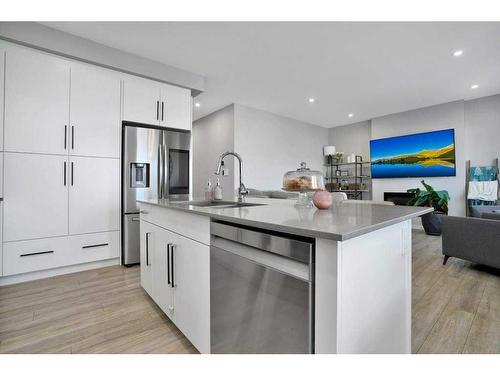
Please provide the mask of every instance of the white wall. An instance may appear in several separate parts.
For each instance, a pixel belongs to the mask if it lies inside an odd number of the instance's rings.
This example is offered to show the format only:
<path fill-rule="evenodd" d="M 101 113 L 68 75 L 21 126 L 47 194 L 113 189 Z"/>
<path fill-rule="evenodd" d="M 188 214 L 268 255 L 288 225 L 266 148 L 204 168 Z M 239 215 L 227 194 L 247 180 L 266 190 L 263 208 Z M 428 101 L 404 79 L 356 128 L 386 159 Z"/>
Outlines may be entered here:
<path fill-rule="evenodd" d="M 193 139 L 193 194 L 195 198 L 203 198 L 208 179 L 211 178 L 214 187 L 217 178 L 214 174 L 218 159 L 224 151 L 234 151 L 234 106 L 231 105 L 198 120 L 193 123 L 192 135 Z M 231 199 L 234 189 L 234 165 L 233 161 L 228 158 L 226 165 L 230 171 L 229 176 L 220 176 L 221 183 L 223 188 L 223 199 Z"/>
<path fill-rule="evenodd" d="M 328 130 L 329 129 L 240 105 L 235 103 L 234 107 L 235 125 L 235 135 L 234 148 L 244 159 L 243 180 L 248 188 L 271 190 L 279 190 L 282 186 L 282 177 L 286 171 L 298 169 L 300 161 L 305 161 L 311 169 L 324 171 L 323 162 L 322 147 L 328 143 Z"/>
<path fill-rule="evenodd" d="M 330 128 L 329 135 L 329 144 L 336 146 L 337 150 L 342 152 L 346 155 L 354 154 L 363 156 L 363 160 L 369 160 L 370 158 L 369 140 L 371 136 L 371 122 L 370 120 L 343 126 Z"/>
<path fill-rule="evenodd" d="M 495 95 L 465 102 L 465 128 L 466 150 L 466 159 L 471 160 L 471 165 L 492 165 L 494 159 L 500 157 L 500 95 Z"/>

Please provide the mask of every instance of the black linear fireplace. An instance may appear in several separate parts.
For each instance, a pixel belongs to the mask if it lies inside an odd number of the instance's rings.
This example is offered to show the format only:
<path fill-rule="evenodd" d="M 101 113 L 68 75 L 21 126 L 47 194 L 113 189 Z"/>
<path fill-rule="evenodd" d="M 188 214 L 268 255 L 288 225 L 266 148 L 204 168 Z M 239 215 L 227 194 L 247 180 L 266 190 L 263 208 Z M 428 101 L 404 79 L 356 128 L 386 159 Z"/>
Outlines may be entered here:
<path fill-rule="evenodd" d="M 384 201 L 391 201 L 395 203 L 395 205 L 408 205 L 409 201 L 416 196 L 412 193 L 404 192 L 384 192 Z"/>

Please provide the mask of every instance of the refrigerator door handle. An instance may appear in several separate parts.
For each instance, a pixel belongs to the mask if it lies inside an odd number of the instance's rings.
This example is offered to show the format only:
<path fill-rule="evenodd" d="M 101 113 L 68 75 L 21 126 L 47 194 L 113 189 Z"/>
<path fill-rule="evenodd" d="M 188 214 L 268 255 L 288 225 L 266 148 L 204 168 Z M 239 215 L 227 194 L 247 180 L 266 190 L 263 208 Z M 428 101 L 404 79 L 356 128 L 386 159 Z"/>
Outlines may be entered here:
<path fill-rule="evenodd" d="M 168 183 L 167 176 L 167 147 L 164 143 L 163 145 L 163 179 L 162 183 L 163 187 L 164 198 L 167 198 L 168 194 L 167 183 Z"/>
<path fill-rule="evenodd" d="M 158 145 L 158 177 L 157 175 L 158 184 L 157 182 L 158 188 L 158 198 L 163 198 L 162 180 L 163 178 L 163 168 L 162 151 L 162 147 L 161 143 L 159 144 Z"/>

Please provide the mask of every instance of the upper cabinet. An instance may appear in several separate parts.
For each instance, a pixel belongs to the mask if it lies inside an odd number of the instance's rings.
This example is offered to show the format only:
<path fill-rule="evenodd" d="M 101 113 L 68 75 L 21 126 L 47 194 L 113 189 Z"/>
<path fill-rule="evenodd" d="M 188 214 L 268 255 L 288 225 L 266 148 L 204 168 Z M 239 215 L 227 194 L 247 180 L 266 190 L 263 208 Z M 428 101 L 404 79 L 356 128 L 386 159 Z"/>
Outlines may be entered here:
<path fill-rule="evenodd" d="M 175 129 L 191 130 L 191 101 L 190 90 L 149 80 L 136 77 L 127 77 L 124 79 L 123 98 L 123 119 L 127 121 L 162 126 Z"/>
<path fill-rule="evenodd" d="M 161 110 L 160 125 L 171 128 L 186 130 L 191 130 L 192 124 L 191 116 L 192 114 L 192 110 L 190 90 L 170 85 L 161 85 Z"/>
<path fill-rule="evenodd" d="M 6 54 L 5 101 L 5 151 L 56 154 L 67 154 L 83 156 L 108 157 L 120 158 L 120 75 L 115 72 L 81 63 L 76 63 L 46 54 L 23 48 L 11 47 Z"/>
<path fill-rule="evenodd" d="M 120 158 L 120 76 L 114 72 L 82 64 L 71 64 L 71 73 L 70 120 L 68 131 L 68 148 L 71 155 L 77 155 Z"/>
<path fill-rule="evenodd" d="M 68 154 L 69 99 L 70 95 L 70 65 L 68 61 L 45 54 L 21 48 L 12 47 L 6 52 L 5 81 L 5 104 L 4 147 L 6 151 L 64 154 Z"/>
<path fill-rule="evenodd" d="M 125 77 L 123 85 L 123 119 L 127 121 L 155 125 L 159 125 L 160 113 L 160 84 L 152 81 L 135 77 Z"/>

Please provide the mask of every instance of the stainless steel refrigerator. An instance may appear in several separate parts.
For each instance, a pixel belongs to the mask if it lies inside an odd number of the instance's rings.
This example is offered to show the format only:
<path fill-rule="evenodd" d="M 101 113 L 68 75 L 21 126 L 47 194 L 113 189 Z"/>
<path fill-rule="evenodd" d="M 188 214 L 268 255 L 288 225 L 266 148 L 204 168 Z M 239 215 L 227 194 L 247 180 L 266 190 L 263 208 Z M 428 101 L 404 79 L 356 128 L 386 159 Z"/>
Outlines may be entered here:
<path fill-rule="evenodd" d="M 189 132 L 176 131 L 135 124 L 123 123 L 122 150 L 123 154 L 122 177 L 122 265 L 129 265 L 140 263 L 139 212 L 137 199 L 151 199 L 164 198 L 184 200 L 189 199 L 190 189 L 190 154 L 191 136 Z"/>

